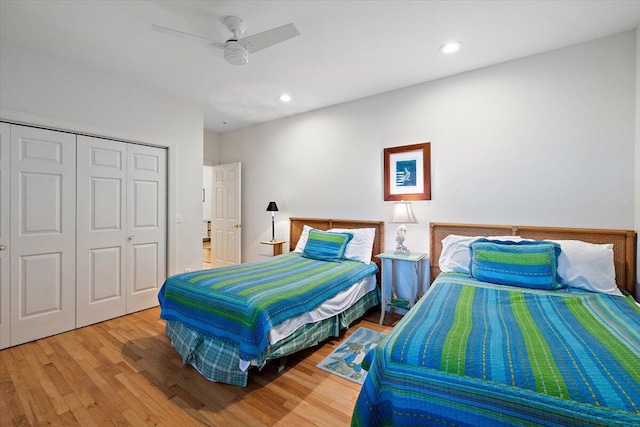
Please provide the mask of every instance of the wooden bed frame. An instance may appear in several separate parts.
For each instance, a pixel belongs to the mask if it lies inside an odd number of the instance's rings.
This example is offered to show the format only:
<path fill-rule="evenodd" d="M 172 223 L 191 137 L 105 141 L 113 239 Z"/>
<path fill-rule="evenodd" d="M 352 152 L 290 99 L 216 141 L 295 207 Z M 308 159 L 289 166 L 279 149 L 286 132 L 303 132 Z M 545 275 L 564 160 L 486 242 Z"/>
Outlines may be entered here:
<path fill-rule="evenodd" d="M 376 229 L 371 261 L 375 262 L 379 269 L 378 276 L 378 284 L 380 279 L 379 274 L 381 267 L 380 260 L 374 256 L 383 252 L 384 240 L 384 221 L 358 220 L 324 219 L 326 218 L 308 218 L 290 217 L 290 227 L 289 250 L 293 251 L 302 233 L 304 225 L 321 230 L 328 230 L 332 228 L 344 228 L 348 229 L 357 228 L 372 228 Z"/>
<path fill-rule="evenodd" d="M 635 254 L 636 232 L 632 230 L 594 229 L 501 225 L 487 225 L 440 223 L 430 223 L 430 278 L 432 282 L 440 272 L 438 264 L 442 248 L 441 240 L 450 234 L 468 236 L 492 236 L 507 235 L 520 236 L 524 238 L 539 240 L 578 240 L 598 244 L 613 243 L 616 283 L 619 288 L 625 290 L 635 297 Z"/>

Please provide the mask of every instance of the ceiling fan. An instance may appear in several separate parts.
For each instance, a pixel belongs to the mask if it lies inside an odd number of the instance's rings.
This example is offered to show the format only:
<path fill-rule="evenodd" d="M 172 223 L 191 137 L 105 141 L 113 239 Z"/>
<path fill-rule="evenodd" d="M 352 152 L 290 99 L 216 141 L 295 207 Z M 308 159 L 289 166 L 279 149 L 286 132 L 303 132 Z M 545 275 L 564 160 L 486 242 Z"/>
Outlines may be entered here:
<path fill-rule="evenodd" d="M 296 28 L 292 23 L 279 27 L 249 36 L 240 39 L 247 27 L 246 23 L 242 18 L 234 16 L 225 16 L 223 22 L 228 30 L 232 32 L 233 36 L 223 43 L 204 37 L 165 27 L 158 25 L 152 24 L 152 29 L 158 31 L 174 35 L 182 36 L 212 45 L 223 50 L 225 60 L 229 63 L 235 65 L 243 65 L 248 62 L 250 53 L 254 53 L 279 43 L 283 42 L 300 34 Z"/>

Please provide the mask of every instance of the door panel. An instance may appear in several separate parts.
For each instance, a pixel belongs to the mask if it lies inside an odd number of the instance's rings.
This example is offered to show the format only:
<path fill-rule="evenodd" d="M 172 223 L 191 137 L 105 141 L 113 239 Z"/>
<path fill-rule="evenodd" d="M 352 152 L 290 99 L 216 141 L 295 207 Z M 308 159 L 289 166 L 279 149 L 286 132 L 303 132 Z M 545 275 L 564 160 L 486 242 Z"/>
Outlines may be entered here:
<path fill-rule="evenodd" d="M 121 246 L 115 246 L 117 247 L 94 249 L 91 250 L 91 299 L 92 304 L 109 301 L 122 298 L 122 263 L 123 255 Z"/>
<path fill-rule="evenodd" d="M 62 253 L 54 253 L 24 256 L 20 257 L 20 269 L 17 273 L 19 286 L 22 292 L 19 313 L 21 319 L 27 319 L 44 315 L 50 313 L 59 312 L 62 308 L 62 285 L 61 281 L 62 263 Z"/>
<path fill-rule="evenodd" d="M 158 182 L 153 182 L 138 180 L 132 181 L 133 194 L 133 211 L 132 219 L 136 222 L 132 224 L 132 229 L 152 228 L 156 228 L 160 225 L 158 221 L 159 205 Z"/>
<path fill-rule="evenodd" d="M 9 197 L 10 193 L 10 125 L 6 123 L 0 123 L 0 349 L 10 346 L 10 310 L 11 306 L 10 299 L 10 209 Z"/>
<path fill-rule="evenodd" d="M 20 205 L 21 221 L 19 221 L 22 235 L 37 235 L 45 233 L 58 234 L 62 233 L 62 209 L 65 209 L 61 204 L 62 178 L 62 174 L 22 173 L 21 177 L 20 187 L 22 207 Z M 46 211 L 49 215 L 42 215 Z"/>
<path fill-rule="evenodd" d="M 135 274 L 133 286 L 133 293 L 137 293 L 157 288 L 158 280 L 158 260 L 160 259 L 158 251 L 158 244 L 154 242 L 145 244 L 133 244 L 133 261 Z"/>
<path fill-rule="evenodd" d="M 91 225 L 90 230 L 99 232 L 114 231 L 118 232 L 123 231 L 122 224 L 123 219 L 122 208 L 124 206 L 123 181 L 123 177 L 113 178 L 95 177 L 90 178 L 90 206 L 91 210 L 90 215 Z"/>
<path fill-rule="evenodd" d="M 126 314 L 125 273 L 126 234 L 125 221 L 126 156 L 127 144 L 120 142 L 82 136 L 78 136 L 78 159 L 77 176 L 78 182 L 77 255 L 77 326 L 81 327 L 111 318 Z"/>
<path fill-rule="evenodd" d="M 128 171 L 128 186 L 127 203 L 129 207 L 127 222 L 127 313 L 158 306 L 157 294 L 166 277 L 166 149 L 130 144 L 128 148 L 128 156 L 130 167 Z"/>
<path fill-rule="evenodd" d="M 11 308 L 11 346 L 75 328 L 75 287 L 76 171 L 76 135 L 13 125 L 11 129 L 11 181 L 13 185 L 11 193 Z"/>
<path fill-rule="evenodd" d="M 235 163 L 226 165 L 214 166 L 212 172 L 212 185 L 213 189 L 212 212 L 212 268 L 241 263 L 241 163 Z"/>

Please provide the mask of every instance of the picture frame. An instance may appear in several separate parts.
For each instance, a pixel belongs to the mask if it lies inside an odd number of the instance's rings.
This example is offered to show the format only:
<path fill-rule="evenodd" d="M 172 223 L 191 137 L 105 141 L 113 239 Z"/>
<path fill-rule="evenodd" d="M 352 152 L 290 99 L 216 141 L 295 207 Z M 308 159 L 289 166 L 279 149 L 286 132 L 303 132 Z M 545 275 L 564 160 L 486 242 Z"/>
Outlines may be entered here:
<path fill-rule="evenodd" d="M 430 142 L 387 148 L 384 149 L 384 200 L 389 201 L 412 200 L 431 200 L 430 165 Z"/>

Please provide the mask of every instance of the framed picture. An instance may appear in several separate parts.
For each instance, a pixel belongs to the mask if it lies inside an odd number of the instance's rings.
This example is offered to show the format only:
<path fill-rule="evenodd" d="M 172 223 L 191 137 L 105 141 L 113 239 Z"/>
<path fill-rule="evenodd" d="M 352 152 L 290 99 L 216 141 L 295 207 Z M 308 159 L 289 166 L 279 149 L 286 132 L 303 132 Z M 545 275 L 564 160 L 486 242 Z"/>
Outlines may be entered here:
<path fill-rule="evenodd" d="M 412 200 L 431 200 L 430 173 L 430 142 L 384 149 L 384 201 Z"/>

